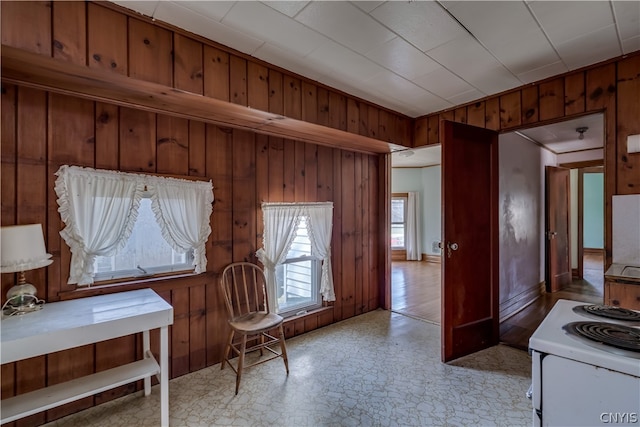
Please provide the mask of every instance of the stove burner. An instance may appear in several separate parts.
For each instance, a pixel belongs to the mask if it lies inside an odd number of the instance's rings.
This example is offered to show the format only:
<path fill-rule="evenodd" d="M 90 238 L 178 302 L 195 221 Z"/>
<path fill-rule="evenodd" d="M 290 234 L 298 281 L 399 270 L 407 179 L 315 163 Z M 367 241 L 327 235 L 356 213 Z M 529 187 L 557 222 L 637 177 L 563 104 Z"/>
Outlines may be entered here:
<path fill-rule="evenodd" d="M 640 322 L 640 312 L 638 312 L 624 308 L 597 304 L 591 305 L 581 305 L 573 307 L 573 311 L 578 314 L 584 314 L 607 318 L 621 321 Z"/>
<path fill-rule="evenodd" d="M 563 329 L 568 333 L 577 335 L 602 344 L 612 346 L 621 349 L 636 352 L 640 352 L 640 329 L 611 323 L 601 322 L 573 322 L 563 326 Z"/>

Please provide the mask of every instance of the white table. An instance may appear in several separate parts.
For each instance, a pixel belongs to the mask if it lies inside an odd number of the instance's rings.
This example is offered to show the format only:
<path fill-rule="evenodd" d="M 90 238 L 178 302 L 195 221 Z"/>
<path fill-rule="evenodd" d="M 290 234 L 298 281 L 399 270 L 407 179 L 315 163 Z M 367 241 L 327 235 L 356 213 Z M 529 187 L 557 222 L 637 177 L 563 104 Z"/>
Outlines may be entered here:
<path fill-rule="evenodd" d="M 143 359 L 107 370 L 6 399 L 1 401 L 0 423 L 5 423 L 27 416 L 144 378 L 145 397 L 151 393 L 151 376 L 156 375 L 160 384 L 161 406 L 161 426 L 169 426 L 168 377 L 168 326 L 173 323 L 173 307 L 150 289 L 138 290 L 45 304 L 42 310 L 18 316 L 4 317 L 0 323 L 1 335 L 0 362 L 3 364 L 141 332 L 143 336 Z M 156 361 L 150 349 L 149 331 L 160 327 L 160 364 Z"/>

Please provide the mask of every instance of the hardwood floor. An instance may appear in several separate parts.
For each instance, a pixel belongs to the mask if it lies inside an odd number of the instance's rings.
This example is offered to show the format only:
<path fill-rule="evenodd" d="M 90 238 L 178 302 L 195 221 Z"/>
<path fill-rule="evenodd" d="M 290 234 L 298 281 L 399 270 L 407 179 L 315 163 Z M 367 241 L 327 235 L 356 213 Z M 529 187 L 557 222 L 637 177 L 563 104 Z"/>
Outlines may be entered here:
<path fill-rule="evenodd" d="M 578 300 L 590 303 L 602 303 L 603 299 L 604 278 L 603 273 L 603 255 L 588 254 L 584 258 L 584 278 L 580 280 L 575 280 L 567 287 L 556 293 L 546 293 L 521 311 L 501 323 L 500 328 L 500 339 L 502 343 L 527 351 L 529 338 L 558 299 Z M 392 311 L 434 323 L 440 324 L 441 305 L 441 265 L 436 263 L 409 261 L 392 262 Z"/>

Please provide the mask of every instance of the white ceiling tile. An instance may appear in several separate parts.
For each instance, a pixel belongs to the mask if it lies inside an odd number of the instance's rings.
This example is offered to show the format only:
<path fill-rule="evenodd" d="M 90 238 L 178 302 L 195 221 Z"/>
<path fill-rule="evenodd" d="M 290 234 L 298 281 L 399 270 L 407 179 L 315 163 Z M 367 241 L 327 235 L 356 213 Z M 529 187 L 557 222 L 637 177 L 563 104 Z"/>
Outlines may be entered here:
<path fill-rule="evenodd" d="M 493 68 L 477 73 L 470 73 L 468 77 L 462 76 L 468 82 L 479 90 L 487 94 L 492 94 L 497 93 L 517 87 L 522 85 L 522 82 L 514 75 L 507 70 L 501 65 L 499 65 Z"/>
<path fill-rule="evenodd" d="M 384 70 L 368 79 L 366 79 L 365 83 L 370 86 L 377 87 L 380 92 L 399 99 L 404 99 L 404 98 L 412 95 L 412 92 L 418 91 L 424 91 L 424 89 L 388 70 Z"/>
<path fill-rule="evenodd" d="M 542 67 L 519 74 L 517 76 L 522 83 L 525 84 L 532 83 L 556 75 L 569 71 L 568 67 L 561 61 L 559 61 L 554 63 L 546 65 Z"/>
<path fill-rule="evenodd" d="M 443 3 L 455 18 L 463 25 L 478 39 L 486 46 L 500 45 L 511 42 L 511 37 L 505 39 L 505 34 L 516 35 L 522 33 L 531 33 L 536 31 L 543 35 L 537 23 L 523 2 L 517 1 L 447 1 Z"/>
<path fill-rule="evenodd" d="M 384 67 L 410 80 L 419 75 L 427 73 L 440 67 L 440 65 L 416 48 L 400 37 L 397 37 L 379 46 L 367 53 L 367 57 Z"/>
<path fill-rule="evenodd" d="M 640 36 L 636 36 L 622 41 L 623 53 L 624 54 L 626 54 L 640 50 Z"/>
<path fill-rule="evenodd" d="M 183 7 L 179 4 L 174 2 L 166 2 L 164 1 L 159 3 L 155 13 L 155 18 L 166 22 L 170 22 L 176 26 L 200 35 L 204 37 L 248 54 L 252 54 L 264 41 L 247 35 L 242 32 L 224 25 L 217 21 L 206 18 L 205 16 L 192 10 Z"/>
<path fill-rule="evenodd" d="M 277 11 L 259 2 L 249 2 L 239 1 L 228 12 L 221 22 L 225 25 L 239 30 L 246 34 L 272 43 L 290 49 L 293 53 L 304 56 L 318 47 L 329 39 L 309 28 L 291 19 Z"/>
<path fill-rule="evenodd" d="M 566 42 L 572 39 L 583 35 L 596 29 L 606 27 L 614 23 L 610 5 L 608 1 L 537 1 L 529 4 L 529 6 L 542 27 L 554 45 Z"/>
<path fill-rule="evenodd" d="M 185 1 L 179 0 L 172 3 L 177 3 L 181 6 L 194 11 L 212 20 L 221 21 L 236 2 L 234 1 Z M 160 3 L 165 3 L 165 1 L 161 1 Z"/>
<path fill-rule="evenodd" d="M 448 98 L 448 101 L 454 106 L 466 103 L 480 99 L 486 96 L 484 93 L 476 89 L 471 90 L 452 97 Z"/>
<path fill-rule="evenodd" d="M 499 64 L 493 56 L 470 35 L 466 34 L 427 52 L 430 57 L 454 73 L 466 80 L 468 80 L 467 76 L 482 75 L 488 69 L 494 68 Z"/>
<path fill-rule="evenodd" d="M 448 99 L 462 93 L 464 93 L 474 89 L 471 85 L 446 69 L 441 67 L 424 75 L 414 79 L 414 82 L 423 88 L 445 99 Z"/>
<path fill-rule="evenodd" d="M 624 40 L 634 37 L 640 36 L 640 1 L 613 1 L 612 3 L 616 22 L 619 30 L 620 38 Z"/>
<path fill-rule="evenodd" d="M 330 1 L 322 1 L 311 3 L 297 15 L 295 19 L 313 29 L 326 35 L 335 41 L 359 53 L 366 53 L 376 46 L 392 39 L 395 35 L 368 15 L 348 2 Z"/>
<path fill-rule="evenodd" d="M 520 74 L 556 62 L 560 59 L 558 55 L 546 38 L 538 29 L 530 33 L 519 33 L 515 35 L 507 41 L 487 47 L 492 54 L 508 69 L 514 74 Z"/>
<path fill-rule="evenodd" d="M 351 1 L 351 3 L 362 10 L 367 13 L 369 13 L 376 8 L 386 2 L 382 1 L 363 1 L 357 0 L 355 1 Z"/>
<path fill-rule="evenodd" d="M 557 45 L 556 48 L 563 61 L 571 70 L 595 63 L 618 56 L 622 54 L 614 24 L 610 26 Z"/>
<path fill-rule="evenodd" d="M 438 3 L 430 1 L 388 1 L 371 12 L 371 15 L 393 31 L 423 51 L 427 51 L 445 43 L 463 34 L 467 33 Z"/>
<path fill-rule="evenodd" d="M 157 6 L 160 1 L 148 1 L 140 0 L 142 1 L 128 0 L 117 0 L 112 2 L 126 8 L 130 9 L 147 16 L 153 17 L 153 13 Z"/>
<path fill-rule="evenodd" d="M 264 4 L 290 17 L 294 17 L 298 13 L 310 2 L 308 1 L 270 1 L 263 1 Z"/>
<path fill-rule="evenodd" d="M 368 79 L 383 71 L 383 68 L 363 56 L 344 47 L 332 41 L 328 41 L 306 56 L 307 59 L 314 62 L 318 68 L 326 71 L 332 74 L 337 74 L 343 76 L 349 76 L 356 82 Z"/>

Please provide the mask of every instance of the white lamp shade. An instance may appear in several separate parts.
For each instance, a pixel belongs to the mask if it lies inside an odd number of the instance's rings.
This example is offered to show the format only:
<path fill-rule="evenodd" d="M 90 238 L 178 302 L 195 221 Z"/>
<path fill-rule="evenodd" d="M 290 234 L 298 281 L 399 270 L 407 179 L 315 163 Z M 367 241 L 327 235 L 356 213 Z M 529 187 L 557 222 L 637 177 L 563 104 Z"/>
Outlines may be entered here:
<path fill-rule="evenodd" d="M 1 247 L 0 258 L 0 272 L 7 273 L 25 271 L 44 267 L 52 263 L 51 254 L 46 253 L 42 228 L 42 224 L 29 224 L 25 225 L 8 226 L 0 228 L 0 243 Z"/>

